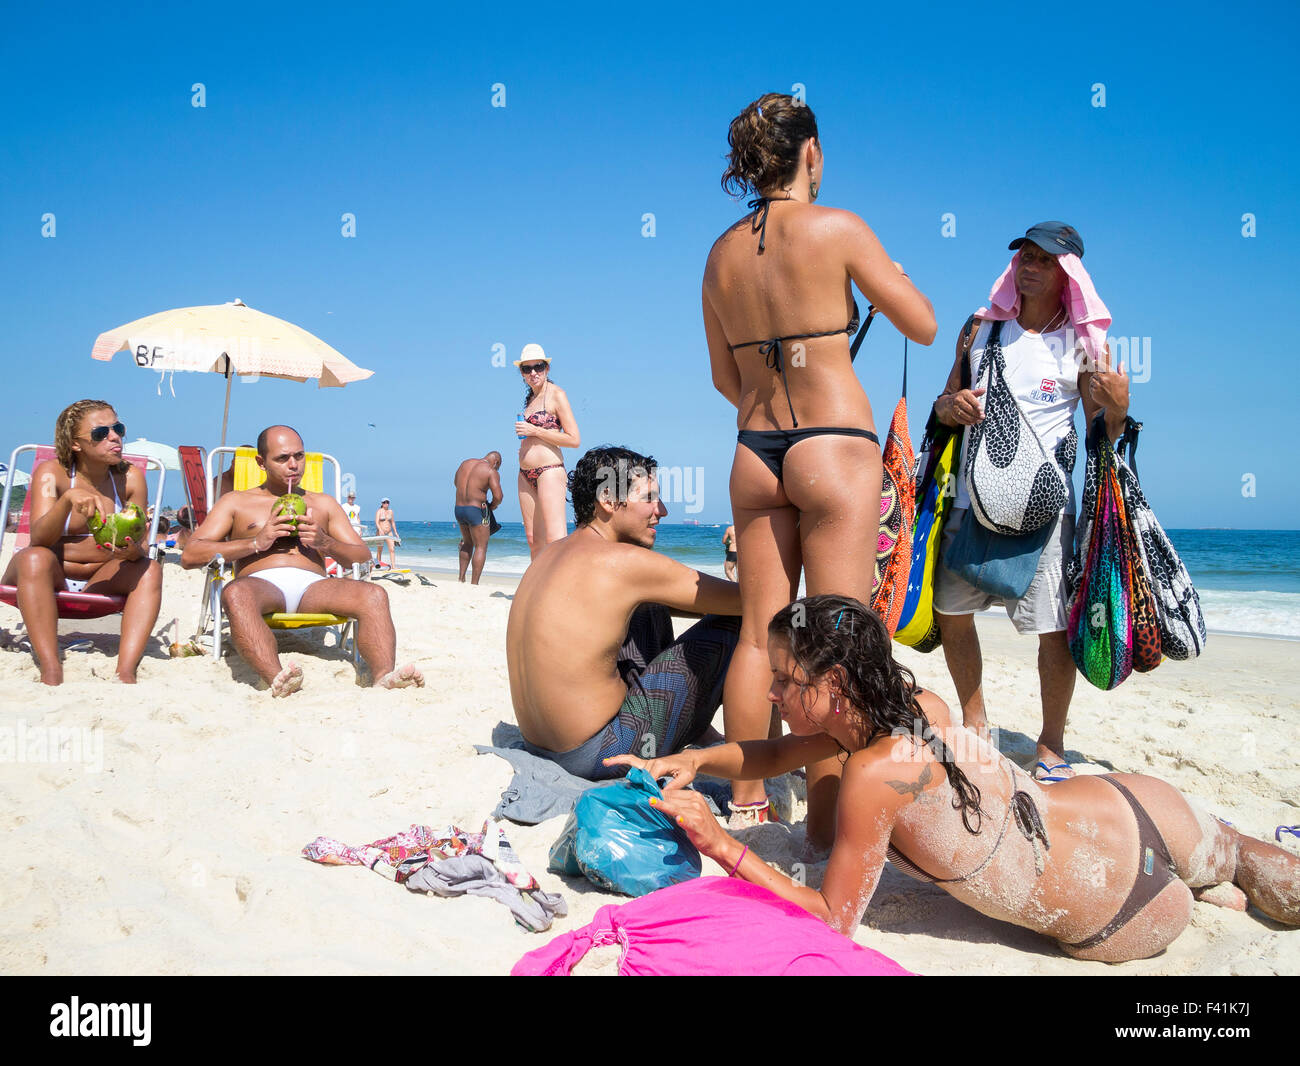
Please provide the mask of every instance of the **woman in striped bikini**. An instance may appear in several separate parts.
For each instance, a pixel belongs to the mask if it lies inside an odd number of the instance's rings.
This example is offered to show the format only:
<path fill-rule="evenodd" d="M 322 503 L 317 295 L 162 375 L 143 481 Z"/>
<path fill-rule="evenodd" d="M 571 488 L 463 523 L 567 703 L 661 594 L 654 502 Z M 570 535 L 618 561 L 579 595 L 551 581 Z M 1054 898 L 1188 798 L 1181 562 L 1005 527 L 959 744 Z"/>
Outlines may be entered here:
<path fill-rule="evenodd" d="M 518 490 L 523 523 L 532 558 L 547 544 L 567 536 L 565 509 L 567 482 L 561 448 L 577 448 L 580 444 L 579 430 L 565 391 L 549 380 L 549 358 L 539 344 L 527 344 L 516 362 L 527 386 L 523 420 L 516 422 L 516 435 L 520 437 Z"/>

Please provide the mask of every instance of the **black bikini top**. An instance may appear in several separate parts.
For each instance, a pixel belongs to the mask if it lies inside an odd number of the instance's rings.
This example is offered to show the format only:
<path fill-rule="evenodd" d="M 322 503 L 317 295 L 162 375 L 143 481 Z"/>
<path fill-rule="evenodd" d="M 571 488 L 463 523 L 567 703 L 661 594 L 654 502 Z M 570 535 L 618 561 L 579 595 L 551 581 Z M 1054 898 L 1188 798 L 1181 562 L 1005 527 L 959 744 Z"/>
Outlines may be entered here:
<path fill-rule="evenodd" d="M 833 336 L 841 334 L 856 334 L 850 346 L 850 357 L 853 362 L 876 313 L 874 306 L 869 305 L 867 319 L 859 326 L 859 309 L 854 299 L 852 316 L 847 326 L 841 329 L 784 336 L 729 345 L 729 349 L 733 354 L 738 349 L 757 345 L 760 354 L 766 358 L 767 367 L 780 373 L 794 428 L 799 428 L 790 399 L 786 375 L 783 346 L 784 342 Z M 770 198 L 758 197 L 748 202 L 748 206 L 754 209 L 753 231 L 760 234 L 758 250 L 761 254 L 765 248 L 765 232 L 770 204 L 774 201 Z M 785 197 L 776 200 L 789 200 L 793 198 Z"/>

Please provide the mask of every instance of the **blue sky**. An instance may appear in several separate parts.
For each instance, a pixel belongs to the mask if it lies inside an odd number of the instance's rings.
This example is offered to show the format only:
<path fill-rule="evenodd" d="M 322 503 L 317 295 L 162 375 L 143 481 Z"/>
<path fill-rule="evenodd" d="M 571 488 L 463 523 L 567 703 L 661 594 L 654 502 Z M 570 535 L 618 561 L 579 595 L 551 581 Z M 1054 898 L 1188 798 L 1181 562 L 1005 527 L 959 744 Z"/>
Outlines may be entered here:
<path fill-rule="evenodd" d="M 1146 424 L 1138 464 L 1148 496 L 1165 526 L 1300 527 L 1293 472 L 1296 195 L 1297 22 L 1295 5 L 1244 3 L 1225 13 L 1197 3 L 1146 13 L 1137 5 L 967 7 L 954 5 L 803 7 L 798 18 L 775 6 L 747 5 L 717 15 L 691 5 L 626 14 L 609 7 L 491 5 L 474 14 L 444 14 L 424 5 L 267 7 L 62 5 L 9 14 L 0 53 L 0 309 L 7 324 L 0 447 L 51 439 L 56 412 L 84 395 L 113 401 L 134 436 L 212 446 L 219 436 L 224 383 L 215 375 L 179 374 L 166 385 L 122 356 L 94 364 L 89 351 L 97 333 L 158 310 L 239 299 L 310 330 L 376 375 L 340 391 L 269 380 L 233 386 L 230 442 L 250 441 L 266 423 L 288 420 L 355 475 L 364 509 L 389 494 L 401 519 L 449 519 L 451 475 L 460 459 L 498 448 L 513 468 L 513 421 L 523 392 L 514 365 L 492 366 L 493 346 L 541 342 L 576 407 L 585 446 L 613 440 L 703 473 L 703 521 L 725 521 L 735 413 L 711 387 L 699 305 L 701 268 L 713 238 L 744 210 L 719 189 L 728 120 L 756 95 L 802 84 L 818 119 L 827 162 L 821 202 L 860 213 L 935 305 L 941 334 L 932 348 L 911 347 L 909 401 L 914 438 L 950 367 L 955 333 L 1007 263 L 1006 242 L 1042 218 L 1071 221 L 1088 245 L 1084 261 L 1114 317 L 1112 335 L 1147 338 L 1149 379 L 1133 387 L 1133 414 Z M 883 320 L 874 325 L 857 367 L 883 426 L 899 394 L 902 338 Z M 356 237 L 341 236 L 342 213 L 356 215 Z M 519 516 L 510 477 L 503 519 Z M 943 214 L 956 215 L 956 237 L 941 236 Z M 206 107 L 192 107 L 192 84 L 203 83 Z M 46 212 L 56 215 L 56 236 L 41 237 Z M 505 85 L 505 107 L 492 107 L 493 85 Z M 655 236 L 642 237 L 644 214 L 654 214 Z"/>

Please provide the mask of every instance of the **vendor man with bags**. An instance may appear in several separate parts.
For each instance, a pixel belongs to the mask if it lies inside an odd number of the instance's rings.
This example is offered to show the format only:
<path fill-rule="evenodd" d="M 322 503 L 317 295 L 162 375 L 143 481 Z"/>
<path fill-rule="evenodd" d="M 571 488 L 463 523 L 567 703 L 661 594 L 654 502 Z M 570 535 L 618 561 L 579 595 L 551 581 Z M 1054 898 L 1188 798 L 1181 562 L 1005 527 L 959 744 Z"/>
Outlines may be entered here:
<path fill-rule="evenodd" d="M 970 318 L 958 337 L 955 363 L 934 409 L 939 422 L 964 429 L 953 507 L 943 529 L 942 557 L 936 569 L 934 605 L 947 663 L 961 703 L 965 725 L 982 733 L 988 730 L 982 687 L 982 655 L 972 615 L 1000 601 L 1020 634 L 1037 634 L 1043 725 L 1037 743 L 1035 777 L 1048 782 L 1074 776 L 1065 758 L 1064 729 L 1075 682 L 1075 668 L 1066 637 L 1068 595 L 1064 568 L 1074 549 L 1075 495 L 1071 476 L 1078 437 L 1073 422 L 1081 400 L 1088 425 L 1102 408 L 1112 440 L 1122 434 L 1129 405 L 1129 383 L 1122 366 L 1112 370 L 1105 338 L 1111 319 L 1080 260 L 1085 248 L 1075 228 L 1060 222 L 1042 222 L 1008 245 L 1017 253 L 993 287 L 989 303 Z"/>

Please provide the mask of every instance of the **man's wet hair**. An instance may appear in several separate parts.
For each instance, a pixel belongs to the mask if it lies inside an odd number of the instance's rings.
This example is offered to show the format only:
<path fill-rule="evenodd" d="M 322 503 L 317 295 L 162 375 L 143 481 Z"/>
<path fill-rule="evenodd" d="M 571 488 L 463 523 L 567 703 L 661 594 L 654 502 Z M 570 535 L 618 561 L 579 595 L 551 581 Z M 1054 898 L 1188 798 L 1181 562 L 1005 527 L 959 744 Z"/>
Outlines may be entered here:
<path fill-rule="evenodd" d="M 265 459 L 267 454 L 266 450 L 269 434 L 274 431 L 280 429 L 284 429 L 289 430 L 299 436 L 301 442 L 301 434 L 288 425 L 277 424 L 266 428 L 258 436 L 256 446 L 258 455 Z"/>
<path fill-rule="evenodd" d="M 641 454 L 622 446 L 602 445 L 585 452 L 567 478 L 576 525 L 588 525 L 594 518 L 597 496 L 602 488 L 611 488 L 615 497 L 615 506 L 626 506 L 629 484 L 638 478 L 654 476 L 658 463 L 653 457 Z"/>

